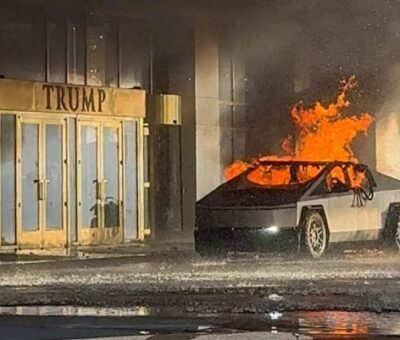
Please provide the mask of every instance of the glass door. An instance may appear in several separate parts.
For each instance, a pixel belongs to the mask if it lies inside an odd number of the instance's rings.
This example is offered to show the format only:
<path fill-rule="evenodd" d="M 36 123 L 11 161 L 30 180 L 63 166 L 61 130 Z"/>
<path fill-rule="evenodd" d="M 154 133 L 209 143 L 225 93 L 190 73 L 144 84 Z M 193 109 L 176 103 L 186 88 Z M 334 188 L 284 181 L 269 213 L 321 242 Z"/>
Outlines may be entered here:
<path fill-rule="evenodd" d="M 20 247 L 41 247 L 41 207 L 39 193 L 39 184 L 42 174 L 40 164 L 40 151 L 42 144 L 40 139 L 41 121 L 32 119 L 18 119 L 18 131 L 20 136 L 18 152 L 19 178 L 16 183 L 19 185 L 18 214 L 18 221 L 19 227 L 17 231 L 17 242 Z"/>
<path fill-rule="evenodd" d="M 104 185 L 104 198 L 102 202 L 103 226 L 102 239 L 102 243 L 107 244 L 120 243 L 123 239 L 123 229 L 121 225 L 122 217 L 122 211 L 121 207 L 122 197 L 122 142 L 121 123 L 108 122 L 103 124 L 102 129 L 102 151 L 103 155 L 102 174 L 102 178 Z"/>
<path fill-rule="evenodd" d="M 100 124 L 93 122 L 83 122 L 78 125 L 77 131 L 78 141 L 78 152 L 77 159 L 78 169 L 77 173 L 78 187 L 78 219 L 79 223 L 78 234 L 78 239 L 79 243 L 84 245 L 100 243 L 101 233 L 100 228 L 101 224 L 100 209 L 102 193 L 102 183 L 100 180 L 100 158 L 101 158 L 99 141 L 100 133 Z"/>
<path fill-rule="evenodd" d="M 122 216 L 121 212 L 122 192 L 122 175 L 121 124 L 112 122 L 97 122 L 87 121 L 80 119 L 78 126 L 78 220 L 78 242 L 83 245 L 94 244 L 111 244 L 123 242 L 123 230 L 121 226 Z"/>
<path fill-rule="evenodd" d="M 65 130 L 66 120 L 59 121 L 45 120 L 42 127 L 44 152 L 43 167 L 43 177 L 42 184 L 44 197 L 43 204 L 44 213 L 43 214 L 43 234 L 42 239 L 43 247 L 48 247 L 61 246 L 66 244 L 67 237 L 66 230 L 67 203 L 66 194 L 67 190 L 66 181 L 66 169 L 67 165 L 66 152 L 66 128 Z"/>
<path fill-rule="evenodd" d="M 18 139 L 17 155 L 18 173 L 17 185 L 18 199 L 18 217 L 17 240 L 18 245 L 23 248 L 40 247 L 40 248 L 65 246 L 67 242 L 66 225 L 65 217 L 66 201 L 65 191 L 66 187 L 66 154 L 65 131 L 65 121 L 61 119 L 52 120 L 25 118 L 19 118 L 17 127 Z"/>

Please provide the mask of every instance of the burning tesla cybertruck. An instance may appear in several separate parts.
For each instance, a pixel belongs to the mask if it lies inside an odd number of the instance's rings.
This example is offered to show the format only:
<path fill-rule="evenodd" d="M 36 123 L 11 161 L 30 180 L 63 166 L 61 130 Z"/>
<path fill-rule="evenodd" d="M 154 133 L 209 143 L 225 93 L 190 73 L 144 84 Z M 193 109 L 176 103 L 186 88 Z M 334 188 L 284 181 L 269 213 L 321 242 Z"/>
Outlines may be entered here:
<path fill-rule="evenodd" d="M 343 242 L 383 240 L 387 246 L 398 251 L 400 247 L 400 181 L 372 170 L 363 164 L 348 162 L 259 161 L 238 176 L 220 186 L 197 203 L 196 210 L 195 248 L 200 255 L 222 255 L 229 251 L 266 251 L 274 249 L 303 251 L 315 258 L 322 257 L 330 245 Z"/>

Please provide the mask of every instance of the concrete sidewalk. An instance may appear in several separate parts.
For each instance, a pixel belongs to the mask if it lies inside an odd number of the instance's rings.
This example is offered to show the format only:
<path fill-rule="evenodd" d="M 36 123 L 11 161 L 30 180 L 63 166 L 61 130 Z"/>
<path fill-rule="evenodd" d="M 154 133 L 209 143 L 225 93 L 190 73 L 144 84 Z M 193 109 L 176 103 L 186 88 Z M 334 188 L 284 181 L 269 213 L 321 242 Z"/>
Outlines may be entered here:
<path fill-rule="evenodd" d="M 159 242 L 150 240 L 145 242 L 139 242 L 116 245 L 78 246 L 74 246 L 67 248 L 41 249 L 25 249 L 21 250 L 13 248 L 9 248 L 0 252 L 0 265 L 6 263 L 8 264 L 13 262 L 18 263 L 30 263 L 72 260 L 81 259 L 95 259 L 134 256 L 144 257 L 150 255 L 168 254 L 172 252 L 180 251 L 187 252 L 194 251 L 194 244 L 188 240 L 173 242 Z"/>

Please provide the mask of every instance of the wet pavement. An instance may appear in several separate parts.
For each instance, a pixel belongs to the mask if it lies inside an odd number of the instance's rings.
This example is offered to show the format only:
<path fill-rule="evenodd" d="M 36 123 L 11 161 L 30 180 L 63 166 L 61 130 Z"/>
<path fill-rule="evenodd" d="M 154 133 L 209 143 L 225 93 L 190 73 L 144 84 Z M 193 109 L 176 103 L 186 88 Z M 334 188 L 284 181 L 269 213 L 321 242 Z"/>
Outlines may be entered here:
<path fill-rule="evenodd" d="M 75 318 L 65 317 L 61 318 L 47 317 L 14 317 L 0 317 L 0 330 L 4 339 L 25 340 L 94 339 L 112 339 L 165 340 L 188 340 L 192 339 L 203 340 L 249 340 L 268 339 L 277 340 L 312 339 L 304 335 L 296 335 L 289 332 L 267 331 L 242 331 L 234 329 L 225 329 L 221 327 L 216 327 L 205 320 L 182 319 L 178 320 L 142 319 L 86 317 Z"/>
<path fill-rule="evenodd" d="M 340 336 L 361 339 L 380 339 L 384 336 L 400 339 L 400 255 L 388 254 L 373 248 L 335 252 L 320 260 L 313 260 L 293 254 L 230 254 L 226 259 L 202 259 L 189 247 L 167 246 L 162 248 L 126 247 L 115 249 L 89 249 L 62 256 L 58 254 L 0 254 L 0 307 L 0 339 L 87 339 L 91 338 L 118 339 L 230 339 L 335 339 Z"/>
<path fill-rule="evenodd" d="M 320 260 L 316 260 L 298 257 L 297 254 L 264 254 L 260 255 L 244 254 L 235 254 L 223 259 L 203 259 L 191 251 L 172 251 L 167 253 L 154 253 L 148 254 L 142 253 L 117 255 L 108 258 L 96 257 L 91 257 L 83 259 L 70 258 L 61 260 L 54 259 L 41 261 L 40 257 L 34 261 L 9 262 L 2 262 L 0 266 L 0 286 L 17 286 L 24 285 L 35 286 L 65 284 L 80 284 L 84 285 L 99 284 L 133 284 L 137 289 L 144 290 L 160 289 L 165 290 L 202 288 L 235 287 L 255 287 L 302 280 L 316 281 L 325 280 L 355 280 L 365 279 L 366 285 L 368 279 L 400 279 L 400 255 L 389 255 L 376 251 L 364 251 L 353 253 L 345 253 L 335 254 Z"/>
<path fill-rule="evenodd" d="M 127 306 L 144 305 L 163 308 L 178 305 L 189 312 L 201 308 L 207 312 L 263 312 L 278 308 L 282 310 L 311 310 L 334 309 L 361 311 L 400 311 L 400 263 L 398 255 L 386 255 L 379 251 L 363 251 L 334 254 L 324 259 L 316 260 L 301 258 L 294 254 L 233 255 L 221 260 L 204 260 L 190 250 L 145 254 L 139 253 L 118 257 L 116 253 L 112 258 L 96 258 L 30 263 L 3 263 L 0 267 L 0 301 L 3 306 L 40 304 L 95 306 Z"/>
<path fill-rule="evenodd" d="M 87 339 L 92 338 L 172 340 L 201 339 L 227 339 L 335 339 L 344 337 L 348 339 L 382 339 L 382 337 L 400 338 L 400 313 L 359 313 L 335 311 L 311 312 L 277 312 L 255 315 L 227 315 L 219 314 L 211 315 L 171 316 L 158 313 L 142 315 L 143 311 L 138 314 L 139 309 L 117 308 L 112 309 L 104 308 L 85 308 L 69 306 L 21 306 L 13 308 L 4 308 L 0 310 L 0 331 L 4 339 Z"/>

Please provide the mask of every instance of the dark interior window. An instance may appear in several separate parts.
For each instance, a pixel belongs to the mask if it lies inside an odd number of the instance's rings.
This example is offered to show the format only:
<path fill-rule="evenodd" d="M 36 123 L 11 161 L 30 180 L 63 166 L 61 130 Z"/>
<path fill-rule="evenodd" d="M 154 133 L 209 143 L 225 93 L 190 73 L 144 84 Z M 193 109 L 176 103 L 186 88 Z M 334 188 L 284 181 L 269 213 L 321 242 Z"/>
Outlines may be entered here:
<path fill-rule="evenodd" d="M 346 169 L 341 166 L 336 166 L 329 172 L 325 178 L 315 189 L 312 193 L 312 195 L 319 195 L 329 193 L 337 193 L 350 191 L 351 187 Z"/>

